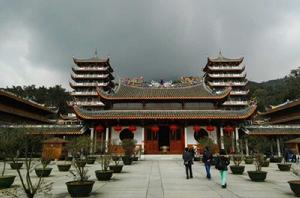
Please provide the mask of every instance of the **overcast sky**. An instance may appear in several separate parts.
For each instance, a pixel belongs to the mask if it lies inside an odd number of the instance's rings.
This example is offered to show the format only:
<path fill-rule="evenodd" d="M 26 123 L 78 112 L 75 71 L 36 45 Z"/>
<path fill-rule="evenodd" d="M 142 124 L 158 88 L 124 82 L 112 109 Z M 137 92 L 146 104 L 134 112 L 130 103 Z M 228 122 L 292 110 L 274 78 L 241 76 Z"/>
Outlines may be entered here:
<path fill-rule="evenodd" d="M 202 69 L 205 65 L 208 56 L 215 57 L 221 48 L 224 57 L 235 58 L 243 56 L 246 67 L 248 79 L 259 82 L 282 77 L 288 74 L 290 70 L 300 66 L 300 0 L 267 1 L 257 0 L 246 1 L 210 0 L 205 1 L 195 0 L 122 0 L 116 1 L 112 0 L 78 1 L 73 0 L 65 1 L 58 0 L 44 1 L 40 0 L 29 1 L 0 0 L 0 87 L 32 84 L 50 86 L 59 84 L 68 89 L 73 56 L 79 58 L 85 58 L 92 57 L 96 48 L 100 57 L 110 57 L 112 66 L 117 74 L 122 77 L 144 76 L 146 80 L 155 79 L 163 79 L 168 80 L 184 75 L 202 75 Z"/>

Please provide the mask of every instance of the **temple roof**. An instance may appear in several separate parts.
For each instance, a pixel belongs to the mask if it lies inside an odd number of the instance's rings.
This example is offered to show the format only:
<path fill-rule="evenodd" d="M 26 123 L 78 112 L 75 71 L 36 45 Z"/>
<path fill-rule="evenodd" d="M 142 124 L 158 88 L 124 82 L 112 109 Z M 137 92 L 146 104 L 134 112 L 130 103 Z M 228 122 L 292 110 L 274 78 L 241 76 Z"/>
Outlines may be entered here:
<path fill-rule="evenodd" d="M 250 125 L 252 126 L 247 126 L 246 129 L 249 130 L 249 135 L 300 135 L 300 125 Z"/>
<path fill-rule="evenodd" d="M 84 133 L 86 129 L 81 125 L 57 125 L 53 124 L 49 125 L 45 124 L 47 125 L 4 125 L 0 127 L 3 128 L 26 128 L 31 134 L 38 135 L 80 135 Z"/>
<path fill-rule="evenodd" d="M 261 112 L 258 114 L 265 116 L 263 115 L 268 115 L 276 112 L 290 108 L 295 107 L 299 105 L 300 105 L 300 100 L 298 99 L 297 99 L 293 101 L 286 101 L 286 102 L 276 106 L 271 106 L 271 108 L 267 109 L 266 112 Z"/>
<path fill-rule="evenodd" d="M 81 58 L 83 59 L 79 58 L 75 58 L 73 57 L 74 64 L 75 63 L 109 63 L 109 58 L 100 58 L 96 56 L 94 57 L 85 59 Z"/>
<path fill-rule="evenodd" d="M 16 101 L 32 107 L 37 109 L 41 110 L 50 114 L 56 114 L 58 111 L 58 109 L 54 110 L 51 108 L 47 107 L 43 104 L 41 104 L 31 100 L 23 98 L 12 93 L 4 90 L 0 89 L 0 97 L 6 97 Z"/>
<path fill-rule="evenodd" d="M 118 87 L 115 92 L 111 94 L 107 94 L 103 92 L 100 88 L 97 88 L 97 91 L 100 97 L 107 100 L 134 100 L 153 99 L 157 100 L 184 99 L 220 99 L 224 98 L 229 95 L 231 88 L 226 88 L 223 92 L 219 93 L 215 93 L 202 82 L 198 84 L 190 86 L 180 87 L 161 87 L 163 88 L 158 87 L 152 88 L 154 87 L 142 87 L 132 86 L 121 83 Z"/>
<path fill-rule="evenodd" d="M 252 116 L 256 109 L 256 105 L 253 105 L 246 108 L 239 110 L 108 110 L 90 111 L 84 110 L 74 105 L 74 110 L 76 114 L 79 118 L 85 119 L 96 120 L 110 120 L 131 119 L 139 119 L 137 120 L 146 119 L 172 119 L 176 120 L 181 119 L 225 119 L 246 119 Z"/>
<path fill-rule="evenodd" d="M 243 61 L 244 57 L 242 57 L 234 59 L 223 57 L 223 56 L 220 50 L 219 55 L 219 56 L 215 58 L 209 57 L 208 58 L 208 62 L 237 62 L 241 63 Z"/>

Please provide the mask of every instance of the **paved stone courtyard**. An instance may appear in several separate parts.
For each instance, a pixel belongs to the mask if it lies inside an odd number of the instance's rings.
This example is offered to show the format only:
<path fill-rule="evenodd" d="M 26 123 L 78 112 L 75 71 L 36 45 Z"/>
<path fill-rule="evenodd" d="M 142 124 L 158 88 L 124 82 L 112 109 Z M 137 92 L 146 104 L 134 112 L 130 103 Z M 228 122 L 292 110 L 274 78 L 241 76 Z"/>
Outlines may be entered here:
<path fill-rule="evenodd" d="M 261 197 L 265 198 L 268 197 L 277 198 L 294 197 L 286 181 L 298 178 L 290 172 L 282 172 L 278 170 L 276 163 L 270 163 L 270 167 L 263 169 L 268 171 L 267 182 L 260 183 L 252 182 L 248 177 L 247 173 L 239 176 L 228 173 L 228 185 L 227 189 L 221 189 L 218 171 L 212 167 L 212 179 L 208 181 L 205 177 L 205 171 L 202 163 L 198 162 L 194 163 L 193 168 L 194 178 L 186 180 L 184 166 L 179 156 L 162 156 L 158 157 L 152 156 L 148 156 L 144 159 L 136 162 L 132 165 L 123 167 L 123 173 L 114 174 L 111 181 L 105 182 L 96 181 L 92 192 L 91 197 L 120 198 L 124 197 L 137 198 L 193 198 L 198 197 L 213 198 L 226 197 L 230 198 L 253 197 L 257 198 Z M 49 166 L 53 167 L 51 176 L 45 179 L 55 182 L 51 193 L 47 195 L 40 195 L 37 197 L 46 197 L 61 198 L 69 197 L 65 182 L 72 180 L 70 173 L 66 172 L 58 172 L 57 166 L 53 163 Z M 88 165 L 89 173 L 91 175 L 90 179 L 96 180 L 94 170 L 100 169 L 100 164 Z M 16 175 L 16 171 L 12 170 L 8 167 L 6 173 Z M 254 165 L 246 165 L 246 170 L 254 170 Z M 14 185 L 20 185 L 19 177 L 17 177 Z"/>

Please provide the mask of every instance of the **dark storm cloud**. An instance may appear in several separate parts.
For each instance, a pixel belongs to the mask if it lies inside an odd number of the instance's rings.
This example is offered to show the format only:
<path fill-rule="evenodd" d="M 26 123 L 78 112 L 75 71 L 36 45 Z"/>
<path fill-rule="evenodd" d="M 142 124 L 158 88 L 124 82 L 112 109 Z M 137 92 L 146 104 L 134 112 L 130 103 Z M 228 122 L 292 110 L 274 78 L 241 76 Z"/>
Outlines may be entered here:
<path fill-rule="evenodd" d="M 147 80 L 154 79 L 171 79 L 183 75 L 201 75 L 201 69 L 205 65 L 207 56 L 216 56 L 221 48 L 223 55 L 229 57 L 237 57 L 244 56 L 249 80 L 261 81 L 281 77 L 300 64 L 300 5 L 299 1 L 208 1 L 177 1 L 173 0 L 155 1 L 128 0 L 112 1 L 77 1 L 68 1 L 5 1 L 1 1 L 0 6 L 0 63 L 1 74 L 6 73 L 0 83 L 0 87 L 15 84 L 28 84 L 32 83 L 43 85 L 63 84 L 67 88 L 72 64 L 72 56 L 85 58 L 92 56 L 97 47 L 99 56 L 110 56 L 112 65 L 117 73 L 123 77 L 144 76 Z"/>

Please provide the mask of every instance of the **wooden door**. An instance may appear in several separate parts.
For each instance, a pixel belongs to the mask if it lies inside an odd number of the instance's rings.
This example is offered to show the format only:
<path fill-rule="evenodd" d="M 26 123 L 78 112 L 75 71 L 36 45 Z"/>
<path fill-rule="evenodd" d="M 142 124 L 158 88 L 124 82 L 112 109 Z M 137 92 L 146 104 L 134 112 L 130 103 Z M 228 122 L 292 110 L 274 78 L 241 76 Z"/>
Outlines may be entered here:
<path fill-rule="evenodd" d="M 175 132 L 170 132 L 170 153 L 175 154 L 181 154 L 183 152 L 184 148 L 184 135 L 183 130 L 184 129 L 180 128 Z"/>
<path fill-rule="evenodd" d="M 144 153 L 147 154 L 155 154 L 159 153 L 158 138 L 158 134 L 156 133 L 151 132 L 151 130 L 149 129 L 145 129 L 145 133 L 144 136 L 145 134 L 144 138 L 145 136 L 144 145 Z"/>

